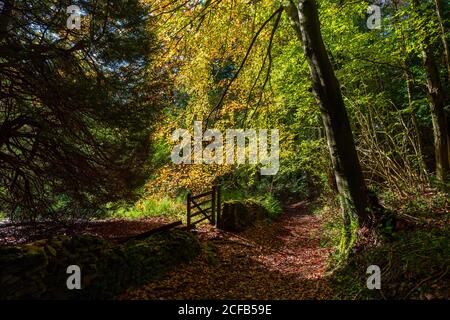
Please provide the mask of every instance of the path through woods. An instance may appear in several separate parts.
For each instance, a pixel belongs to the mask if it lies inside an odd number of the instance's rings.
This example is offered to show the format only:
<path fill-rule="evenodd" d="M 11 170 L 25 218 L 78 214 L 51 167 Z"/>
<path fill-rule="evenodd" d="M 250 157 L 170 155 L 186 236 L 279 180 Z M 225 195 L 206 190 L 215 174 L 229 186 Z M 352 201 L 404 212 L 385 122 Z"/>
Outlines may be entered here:
<path fill-rule="evenodd" d="M 150 283 L 139 288 L 130 290 L 120 297 L 124 299 L 323 299 L 330 298 L 331 291 L 324 279 L 325 264 L 331 249 L 320 247 L 320 219 L 309 214 L 306 203 L 297 203 L 289 206 L 277 222 L 260 224 L 240 234 L 235 234 L 218 231 L 211 227 L 199 227 L 198 234 L 203 243 L 209 244 L 207 252 L 192 262 L 167 274 L 164 278 Z"/>

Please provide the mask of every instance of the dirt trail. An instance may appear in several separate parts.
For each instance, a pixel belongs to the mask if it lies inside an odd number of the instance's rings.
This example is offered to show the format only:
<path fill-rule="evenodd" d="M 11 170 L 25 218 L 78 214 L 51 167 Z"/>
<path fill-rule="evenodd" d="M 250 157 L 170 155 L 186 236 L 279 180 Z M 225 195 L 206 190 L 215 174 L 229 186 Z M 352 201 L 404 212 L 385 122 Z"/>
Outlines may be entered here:
<path fill-rule="evenodd" d="M 200 239 L 205 243 L 211 244 L 209 252 L 199 257 L 194 261 L 168 274 L 163 278 L 127 292 L 120 298 L 127 299 L 327 299 L 331 291 L 323 278 L 326 260 L 330 249 L 320 247 L 319 239 L 320 223 L 318 218 L 307 213 L 307 203 L 297 203 L 289 206 L 279 220 L 270 224 L 261 224 L 239 234 L 226 233 L 210 227 L 200 227 L 197 232 Z"/>

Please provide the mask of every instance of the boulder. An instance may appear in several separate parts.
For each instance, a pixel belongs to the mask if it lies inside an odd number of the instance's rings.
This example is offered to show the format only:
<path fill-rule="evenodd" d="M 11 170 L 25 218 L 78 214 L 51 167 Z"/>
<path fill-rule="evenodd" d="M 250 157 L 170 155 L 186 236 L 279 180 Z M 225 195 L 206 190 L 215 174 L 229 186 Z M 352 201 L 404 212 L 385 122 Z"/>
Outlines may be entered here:
<path fill-rule="evenodd" d="M 254 222 L 264 219 L 269 217 L 268 211 L 262 206 L 256 202 L 251 200 L 246 200 L 242 201 L 238 200 L 234 200 L 230 201 L 224 202 L 223 207 L 220 218 L 218 222 L 218 227 L 223 230 L 228 231 L 235 232 L 239 232 L 243 231 L 254 224 Z"/>

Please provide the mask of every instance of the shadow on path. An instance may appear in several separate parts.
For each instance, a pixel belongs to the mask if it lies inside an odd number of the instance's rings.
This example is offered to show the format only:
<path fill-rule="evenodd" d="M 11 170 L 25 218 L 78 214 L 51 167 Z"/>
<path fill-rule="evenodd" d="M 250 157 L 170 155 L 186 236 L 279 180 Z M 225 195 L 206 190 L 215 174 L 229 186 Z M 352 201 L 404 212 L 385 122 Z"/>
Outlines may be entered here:
<path fill-rule="evenodd" d="M 311 299 L 329 299 L 331 291 L 323 277 L 326 261 L 331 249 L 320 247 L 320 222 L 318 218 L 308 214 L 308 203 L 300 202 L 287 207 L 284 214 L 276 221 L 271 223 L 262 223 L 239 234 L 224 232 L 208 226 L 199 227 L 197 233 L 202 242 L 209 244 L 210 250 L 191 263 L 169 273 L 163 278 L 138 288 L 133 289 L 122 295 L 120 299 Z"/>

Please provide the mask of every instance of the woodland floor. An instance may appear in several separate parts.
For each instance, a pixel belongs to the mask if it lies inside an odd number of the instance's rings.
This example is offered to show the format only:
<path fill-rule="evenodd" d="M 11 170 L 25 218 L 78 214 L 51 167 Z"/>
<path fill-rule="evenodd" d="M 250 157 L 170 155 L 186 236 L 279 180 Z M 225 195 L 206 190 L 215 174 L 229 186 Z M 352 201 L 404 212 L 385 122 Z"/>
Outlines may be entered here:
<path fill-rule="evenodd" d="M 320 247 L 320 231 L 321 221 L 315 216 L 308 214 L 307 203 L 296 203 L 288 207 L 283 215 L 275 222 L 258 224 L 244 232 L 237 234 L 220 231 L 208 226 L 199 227 L 196 232 L 208 250 L 194 261 L 169 273 L 161 279 L 131 290 L 122 295 L 119 299 L 285 299 L 330 299 L 331 291 L 324 279 L 327 258 L 331 249 Z"/>
<path fill-rule="evenodd" d="M 38 240 L 61 235 L 76 235 L 83 234 L 99 236 L 106 239 L 116 240 L 121 238 L 125 238 L 145 232 L 158 227 L 162 225 L 173 221 L 167 218 L 161 217 L 152 217 L 133 220 L 127 219 L 112 219 L 89 221 L 81 221 L 72 223 L 66 225 L 49 221 L 35 224 L 27 223 L 18 223 L 0 222 L 0 245 L 11 245 L 27 243 Z"/>
<path fill-rule="evenodd" d="M 320 234 L 321 222 L 318 217 L 310 214 L 307 203 L 299 202 L 288 206 L 283 213 L 276 221 L 268 222 L 263 221 L 243 232 L 238 234 L 221 231 L 209 225 L 201 225 L 194 231 L 207 250 L 192 262 L 178 268 L 159 279 L 138 288 L 130 289 L 118 299 L 294 299 L 326 299 L 331 297 L 331 291 L 324 277 L 326 261 L 331 249 L 320 247 Z M 36 225 L 0 222 L 0 245 L 25 243 L 62 234 L 91 234 L 114 240 L 118 238 L 131 236 L 150 230 L 171 221 L 166 218 L 153 217 L 139 220 L 113 219 L 74 223 L 69 227 L 60 224 L 45 222 Z"/>

